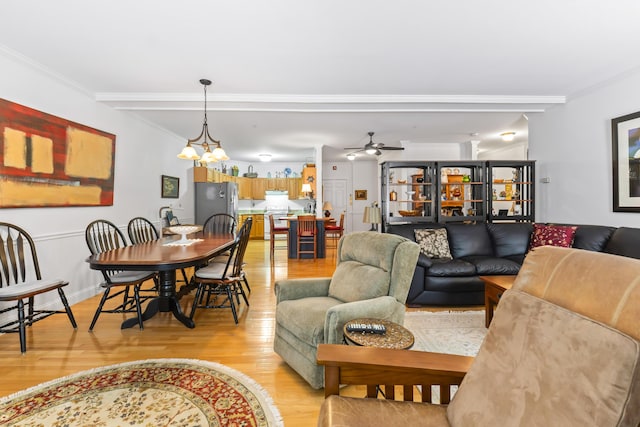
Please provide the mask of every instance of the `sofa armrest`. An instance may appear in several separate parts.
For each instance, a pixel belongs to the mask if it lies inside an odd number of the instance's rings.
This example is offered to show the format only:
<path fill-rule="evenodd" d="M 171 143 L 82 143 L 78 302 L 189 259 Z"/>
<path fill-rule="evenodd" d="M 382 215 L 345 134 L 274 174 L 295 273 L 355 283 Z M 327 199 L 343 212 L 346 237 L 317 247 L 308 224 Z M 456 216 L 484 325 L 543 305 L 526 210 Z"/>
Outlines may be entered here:
<path fill-rule="evenodd" d="M 417 265 L 424 268 L 428 268 L 432 266 L 433 264 L 433 259 L 429 257 L 428 257 L 421 252 L 418 258 Z"/>
<path fill-rule="evenodd" d="M 288 300 L 295 300 L 303 298 L 319 296 L 327 296 L 331 279 L 330 277 L 326 278 L 316 278 L 290 279 L 280 280 L 275 282 L 274 290 L 277 298 L 277 303 Z"/>
<path fill-rule="evenodd" d="M 431 385 L 440 385 L 440 403 L 449 403 L 451 385 L 459 385 L 473 362 L 474 357 L 415 351 L 327 344 L 319 344 L 317 354 L 317 364 L 325 366 L 325 397 L 332 395 L 339 395 L 339 385 L 367 385 L 367 397 L 376 397 L 376 386 L 385 385 L 385 395 L 387 399 L 394 399 L 393 385 L 403 385 L 403 399 L 413 401 L 413 386 L 422 385 L 422 402 L 431 402 Z"/>

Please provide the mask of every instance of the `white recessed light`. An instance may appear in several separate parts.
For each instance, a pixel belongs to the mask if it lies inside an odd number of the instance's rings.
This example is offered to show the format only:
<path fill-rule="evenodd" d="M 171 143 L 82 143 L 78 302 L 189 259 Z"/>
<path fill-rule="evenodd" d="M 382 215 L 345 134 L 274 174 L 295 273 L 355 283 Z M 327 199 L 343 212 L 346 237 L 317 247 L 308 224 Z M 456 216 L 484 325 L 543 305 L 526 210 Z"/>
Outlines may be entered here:
<path fill-rule="evenodd" d="M 500 135 L 503 140 L 503 141 L 508 142 L 513 141 L 515 136 L 515 132 L 503 132 L 505 133 L 501 133 Z"/>

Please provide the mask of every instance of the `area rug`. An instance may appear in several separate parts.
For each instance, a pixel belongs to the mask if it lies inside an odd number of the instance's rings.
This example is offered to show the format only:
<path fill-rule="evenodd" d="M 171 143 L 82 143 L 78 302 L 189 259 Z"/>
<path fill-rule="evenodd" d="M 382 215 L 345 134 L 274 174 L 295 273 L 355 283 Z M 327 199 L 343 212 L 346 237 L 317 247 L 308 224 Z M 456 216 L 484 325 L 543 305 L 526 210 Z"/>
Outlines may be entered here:
<path fill-rule="evenodd" d="M 281 416 L 266 391 L 252 379 L 238 371 L 217 363 L 198 360 L 180 359 L 152 359 L 102 367 L 54 380 L 0 399 L 0 425 L 17 426 L 174 426 L 283 426 Z"/>
<path fill-rule="evenodd" d="M 485 319 L 485 314 L 483 310 L 474 311 L 406 312 L 404 326 L 414 334 L 415 342 L 411 350 L 424 351 L 471 356 L 476 355 L 485 336 L 487 331 L 484 325 Z"/>

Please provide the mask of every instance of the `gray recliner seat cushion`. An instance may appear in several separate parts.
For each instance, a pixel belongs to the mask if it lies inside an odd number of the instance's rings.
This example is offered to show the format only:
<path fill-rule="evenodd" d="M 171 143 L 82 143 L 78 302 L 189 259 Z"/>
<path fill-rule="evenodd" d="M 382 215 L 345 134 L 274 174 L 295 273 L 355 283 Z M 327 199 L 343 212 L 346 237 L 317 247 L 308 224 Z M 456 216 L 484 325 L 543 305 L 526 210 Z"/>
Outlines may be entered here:
<path fill-rule="evenodd" d="M 285 329 L 298 339 L 314 347 L 320 343 L 324 343 L 324 327 L 327 310 L 337 305 L 342 304 L 342 302 L 334 298 L 328 297 L 309 297 L 304 299 L 283 301 L 278 304 L 278 309 L 276 312 L 276 321 L 280 327 Z M 304 316 L 299 315 L 304 312 Z"/>

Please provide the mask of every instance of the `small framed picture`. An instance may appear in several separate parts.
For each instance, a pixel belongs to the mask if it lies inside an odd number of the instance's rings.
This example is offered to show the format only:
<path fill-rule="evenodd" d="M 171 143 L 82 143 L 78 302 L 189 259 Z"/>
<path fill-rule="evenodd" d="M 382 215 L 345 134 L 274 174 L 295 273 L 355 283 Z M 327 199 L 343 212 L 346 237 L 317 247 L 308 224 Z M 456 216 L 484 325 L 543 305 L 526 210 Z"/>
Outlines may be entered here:
<path fill-rule="evenodd" d="M 367 190 L 355 190 L 355 200 L 367 200 Z"/>
<path fill-rule="evenodd" d="M 170 176 L 162 175 L 161 188 L 161 198 L 179 198 L 179 178 Z"/>

